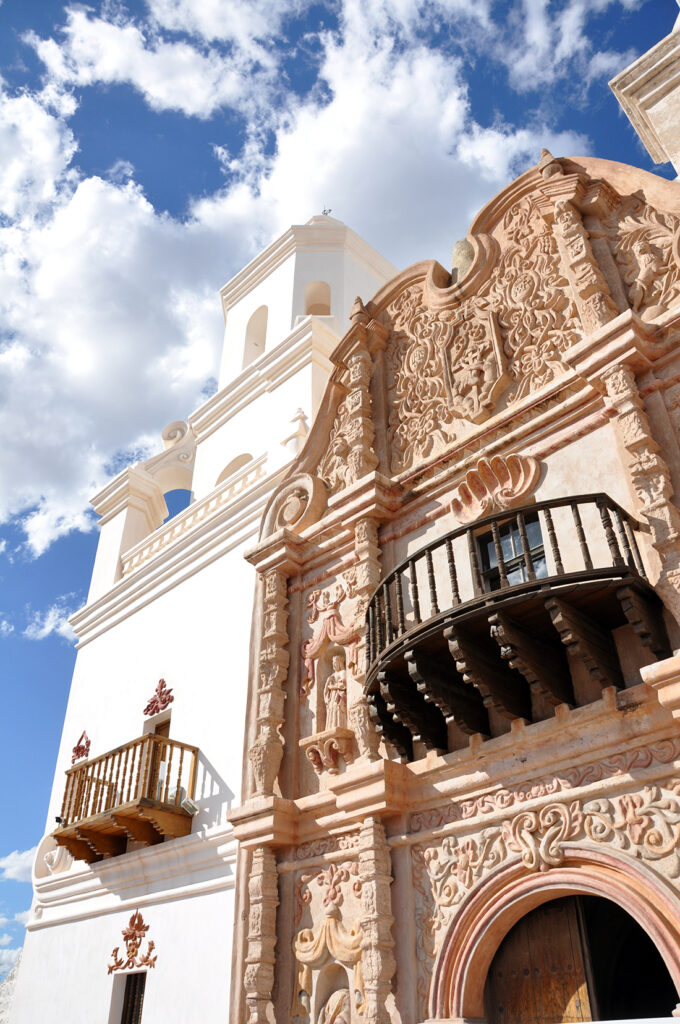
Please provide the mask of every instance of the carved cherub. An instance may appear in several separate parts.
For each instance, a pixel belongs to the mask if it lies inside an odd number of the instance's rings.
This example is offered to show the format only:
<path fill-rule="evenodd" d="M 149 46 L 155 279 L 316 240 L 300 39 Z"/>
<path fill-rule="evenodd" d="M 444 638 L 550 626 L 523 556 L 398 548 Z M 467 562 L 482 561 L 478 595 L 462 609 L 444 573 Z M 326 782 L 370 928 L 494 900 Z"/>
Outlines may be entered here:
<path fill-rule="evenodd" d="M 327 678 L 324 689 L 324 700 L 326 707 L 326 729 L 341 728 L 347 728 L 347 687 L 345 661 L 344 655 L 335 655 L 332 659 L 332 672 Z"/>

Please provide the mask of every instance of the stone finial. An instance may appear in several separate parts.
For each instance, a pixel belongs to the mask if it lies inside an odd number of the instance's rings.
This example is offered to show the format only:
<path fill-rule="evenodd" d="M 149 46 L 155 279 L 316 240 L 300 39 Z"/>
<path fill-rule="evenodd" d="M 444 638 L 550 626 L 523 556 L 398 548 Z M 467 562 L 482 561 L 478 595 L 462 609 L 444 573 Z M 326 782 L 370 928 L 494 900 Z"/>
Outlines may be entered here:
<path fill-rule="evenodd" d="M 361 297 L 357 296 L 354 301 L 352 309 L 350 313 L 350 319 L 354 324 L 359 323 L 368 323 L 369 317 L 362 300 Z"/>
<path fill-rule="evenodd" d="M 156 689 L 146 705 L 143 712 L 144 716 L 150 716 L 155 715 L 165 710 L 174 700 L 174 696 L 172 692 L 172 688 L 168 688 L 164 679 L 161 678 L 158 683 Z"/>

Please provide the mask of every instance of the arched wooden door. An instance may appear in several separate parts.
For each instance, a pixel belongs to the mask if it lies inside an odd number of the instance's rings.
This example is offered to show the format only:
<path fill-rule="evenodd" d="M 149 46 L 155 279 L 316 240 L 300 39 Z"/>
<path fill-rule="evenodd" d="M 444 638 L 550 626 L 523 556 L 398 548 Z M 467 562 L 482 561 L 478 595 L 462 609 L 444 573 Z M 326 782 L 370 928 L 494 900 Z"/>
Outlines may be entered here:
<path fill-rule="evenodd" d="M 659 953 L 649 937 L 631 917 L 610 900 L 594 897 L 571 896 L 548 902 L 530 912 L 512 928 L 499 947 L 488 973 L 485 992 L 485 1008 L 489 1024 L 551 1024 L 670 1015 L 677 1000 L 675 987 Z M 641 977 L 645 978 L 644 986 L 638 985 Z"/>

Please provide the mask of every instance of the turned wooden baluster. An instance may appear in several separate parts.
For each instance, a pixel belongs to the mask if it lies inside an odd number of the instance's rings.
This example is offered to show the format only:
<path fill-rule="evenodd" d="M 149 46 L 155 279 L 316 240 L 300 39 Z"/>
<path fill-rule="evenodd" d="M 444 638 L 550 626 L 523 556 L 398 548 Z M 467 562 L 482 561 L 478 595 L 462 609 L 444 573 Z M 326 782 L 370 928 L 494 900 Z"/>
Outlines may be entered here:
<path fill-rule="evenodd" d="M 472 530 L 468 530 L 467 535 L 468 549 L 470 561 L 473 585 L 474 593 L 476 597 L 483 593 L 483 588 L 479 565 L 477 546 Z"/>
<path fill-rule="evenodd" d="M 117 805 L 120 802 L 119 797 L 119 784 L 122 756 L 122 751 L 119 749 L 117 759 L 117 765 L 114 786 L 114 793 L 112 794 L 113 804 Z"/>
<path fill-rule="evenodd" d="M 169 742 L 164 744 L 163 754 L 167 755 L 166 776 L 166 780 L 163 800 L 164 804 L 168 802 L 169 791 L 171 776 L 171 769 L 174 750 L 174 745 Z M 177 790 L 179 790 L 179 780 L 177 786 Z"/>
<path fill-rule="evenodd" d="M 584 562 L 585 568 L 589 570 L 593 568 L 593 565 L 582 524 L 578 504 L 572 501 L 571 506 L 572 514 L 580 547 L 581 552 Z"/>
<path fill-rule="evenodd" d="M 500 587 L 503 589 L 508 587 L 508 580 L 505 566 L 499 529 L 497 521 L 493 520 L 491 525 L 493 541 L 496 554 L 500 580 Z"/>
<path fill-rule="evenodd" d="M 635 566 L 638 572 L 643 579 L 647 578 L 634 531 L 627 516 L 624 520 L 624 528 L 629 541 Z"/>
<path fill-rule="evenodd" d="M 177 784 L 174 802 L 176 806 L 179 802 L 183 770 L 184 748 L 182 745 L 179 749 L 179 761 L 177 773 Z"/>
<path fill-rule="evenodd" d="M 396 593 L 398 628 L 398 634 L 401 635 L 405 630 L 404 606 L 403 602 L 402 583 L 402 574 L 398 572 L 394 578 Z"/>
<path fill-rule="evenodd" d="M 140 787 L 143 781 L 141 776 L 143 763 L 146 775 L 146 767 L 148 766 L 150 751 L 148 741 L 142 740 L 137 745 L 137 751 L 138 759 L 136 777 L 134 785 L 134 799 L 139 799 L 139 797 L 147 794 Z M 142 756 L 144 751 L 147 755 L 146 757 Z"/>
<path fill-rule="evenodd" d="M 446 548 L 447 560 L 452 596 L 452 604 L 456 605 L 460 603 L 460 597 L 458 585 L 457 573 L 451 540 L 447 537 L 445 544 Z"/>
<path fill-rule="evenodd" d="M 624 564 L 612 525 L 611 520 L 607 506 L 604 500 L 600 499 L 597 502 L 600 513 L 601 519 L 604 529 L 605 535 L 614 567 L 622 567 Z"/>
<path fill-rule="evenodd" d="M 439 609 L 436 591 L 436 585 L 433 566 L 432 554 L 429 547 L 426 552 L 426 563 L 428 583 L 431 607 L 431 615 L 435 615 L 439 613 Z"/>
<path fill-rule="evenodd" d="M 551 512 L 549 508 L 545 508 L 544 513 L 547 531 L 552 554 L 555 565 L 556 574 L 560 575 L 564 574 L 564 569 L 555 533 Z"/>
<path fill-rule="evenodd" d="M 368 633 L 368 658 L 369 664 L 372 664 L 376 656 L 375 643 L 375 620 L 374 599 L 369 603 L 367 621 Z"/>
<path fill-rule="evenodd" d="M 619 511 L 616 507 L 612 507 L 612 514 L 619 544 L 623 551 L 623 555 L 625 562 L 631 569 L 635 568 L 632 552 L 623 524 Z"/>
<path fill-rule="evenodd" d="M 379 590 L 375 596 L 376 631 L 377 647 L 376 657 L 380 655 L 385 645 L 384 642 L 384 634 L 381 601 L 381 593 Z"/>
<path fill-rule="evenodd" d="M 389 582 L 384 583 L 382 588 L 383 598 L 383 605 L 385 613 L 386 637 L 386 645 L 389 646 L 393 639 L 392 609 L 391 608 L 391 597 L 389 589 Z"/>
<path fill-rule="evenodd" d="M 518 512 L 516 516 L 516 521 L 521 543 L 528 581 L 532 581 L 536 579 L 535 571 L 527 534 L 526 529 L 526 525 L 523 513 Z"/>
<path fill-rule="evenodd" d="M 421 613 L 419 599 L 419 594 L 415 560 L 409 559 L 409 572 L 412 604 L 414 612 L 415 624 L 420 624 L 421 620 Z"/>
<path fill-rule="evenodd" d="M 126 747 L 123 768 L 123 791 L 125 791 L 125 785 L 126 777 L 128 784 L 124 802 L 129 802 L 131 794 L 132 778 L 132 768 L 128 775 L 128 765 L 130 750 L 132 748 L 133 759 L 134 762 L 134 746 L 133 748 Z"/>

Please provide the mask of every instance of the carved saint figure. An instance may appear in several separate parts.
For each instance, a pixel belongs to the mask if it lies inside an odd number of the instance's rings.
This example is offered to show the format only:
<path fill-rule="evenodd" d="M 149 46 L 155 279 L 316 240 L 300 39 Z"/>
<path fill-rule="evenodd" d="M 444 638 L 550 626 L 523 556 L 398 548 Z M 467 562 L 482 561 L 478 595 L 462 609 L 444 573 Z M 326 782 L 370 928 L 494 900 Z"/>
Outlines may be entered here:
<path fill-rule="evenodd" d="M 340 989 L 332 994 L 319 1013 L 317 1024 L 351 1024 L 351 1013 L 349 989 Z"/>
<path fill-rule="evenodd" d="M 345 660 L 343 655 L 335 655 L 332 659 L 332 672 L 327 678 L 324 689 L 324 702 L 326 706 L 326 729 L 347 728 L 347 690 Z"/>

